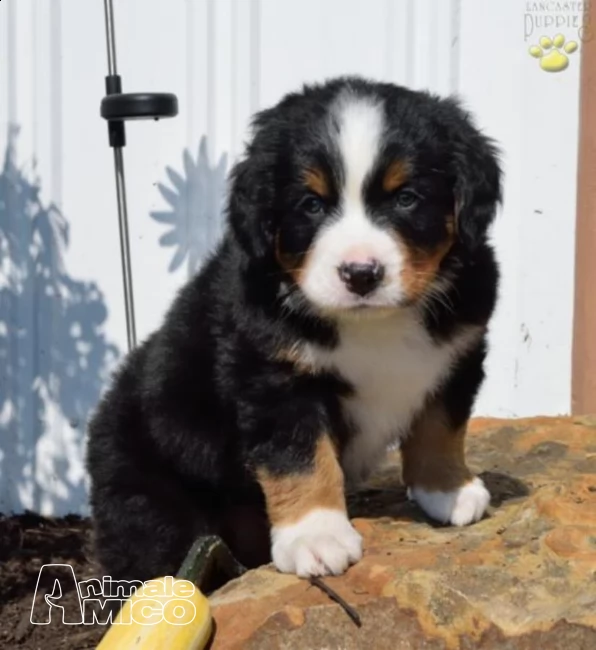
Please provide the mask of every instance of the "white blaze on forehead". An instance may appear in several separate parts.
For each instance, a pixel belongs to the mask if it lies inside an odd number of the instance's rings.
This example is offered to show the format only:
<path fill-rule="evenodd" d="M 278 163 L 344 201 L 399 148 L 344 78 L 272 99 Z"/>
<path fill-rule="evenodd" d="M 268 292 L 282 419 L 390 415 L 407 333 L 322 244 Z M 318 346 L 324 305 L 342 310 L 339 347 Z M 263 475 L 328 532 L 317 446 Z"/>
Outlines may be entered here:
<path fill-rule="evenodd" d="M 352 93 L 346 93 L 340 97 L 332 108 L 332 115 L 338 126 L 337 135 L 337 145 L 343 170 L 343 183 L 339 190 L 339 200 L 336 214 L 320 231 L 313 245 L 301 284 L 304 292 L 311 301 L 324 308 L 341 309 L 362 305 L 362 298 L 351 293 L 340 278 L 338 271 L 342 264 L 375 260 L 385 269 L 383 284 L 365 298 L 367 305 L 380 307 L 396 305 L 403 296 L 399 277 L 403 262 L 401 253 L 391 232 L 375 223 L 367 212 L 364 196 L 365 184 L 374 168 L 381 149 L 385 127 L 382 103 L 374 98 L 360 97 Z"/>
<path fill-rule="evenodd" d="M 361 201 L 364 181 L 372 169 L 379 151 L 384 125 L 382 106 L 370 98 L 361 98 L 350 95 L 342 97 L 337 104 L 335 110 L 339 123 L 339 138 L 338 143 L 344 171 L 345 179 L 344 191 L 346 199 Z"/>

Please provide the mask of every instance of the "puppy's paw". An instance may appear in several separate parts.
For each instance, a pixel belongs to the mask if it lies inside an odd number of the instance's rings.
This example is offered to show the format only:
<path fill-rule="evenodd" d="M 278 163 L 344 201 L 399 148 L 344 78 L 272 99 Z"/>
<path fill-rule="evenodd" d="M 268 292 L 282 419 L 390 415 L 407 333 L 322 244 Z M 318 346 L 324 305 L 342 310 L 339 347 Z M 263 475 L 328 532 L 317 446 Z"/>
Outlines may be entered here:
<path fill-rule="evenodd" d="M 271 532 L 272 540 L 272 555 L 273 561 L 278 570 L 285 573 L 295 573 L 301 577 L 320 576 L 330 574 L 338 575 L 344 572 L 350 564 L 357 562 L 362 556 L 362 537 L 352 526 L 345 514 L 337 510 L 321 509 L 314 510 L 294 524 L 290 525 L 274 527 Z"/>
<path fill-rule="evenodd" d="M 428 491 L 420 487 L 408 488 L 408 497 L 418 503 L 428 516 L 443 523 L 449 523 L 456 526 L 463 526 L 480 520 L 484 514 L 490 502 L 490 494 L 480 478 L 476 477 L 458 489 L 449 492 L 433 491 Z"/>

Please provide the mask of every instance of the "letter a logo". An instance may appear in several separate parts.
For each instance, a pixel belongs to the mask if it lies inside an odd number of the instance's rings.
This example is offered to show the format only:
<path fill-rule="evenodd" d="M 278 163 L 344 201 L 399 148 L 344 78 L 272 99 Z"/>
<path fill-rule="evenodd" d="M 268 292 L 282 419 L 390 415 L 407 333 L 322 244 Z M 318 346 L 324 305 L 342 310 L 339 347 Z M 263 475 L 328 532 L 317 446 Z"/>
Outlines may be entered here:
<path fill-rule="evenodd" d="M 30 616 L 30 622 L 35 625 L 48 625 L 51 621 L 53 615 L 56 619 L 60 618 L 64 624 L 73 625 L 83 623 L 83 614 L 80 595 L 74 571 L 69 564 L 46 564 L 41 567 L 36 586 Z M 65 595 L 73 590 L 77 596 L 77 601 L 67 607 L 64 602 Z"/>

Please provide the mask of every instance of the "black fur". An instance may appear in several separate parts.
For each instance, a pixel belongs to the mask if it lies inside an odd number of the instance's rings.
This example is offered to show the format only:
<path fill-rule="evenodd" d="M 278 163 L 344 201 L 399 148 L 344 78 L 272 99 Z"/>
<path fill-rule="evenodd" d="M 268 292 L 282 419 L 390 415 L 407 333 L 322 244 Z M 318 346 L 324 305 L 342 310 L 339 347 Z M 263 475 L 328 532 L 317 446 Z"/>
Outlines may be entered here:
<path fill-rule="evenodd" d="M 88 455 L 97 555 L 108 574 L 121 579 L 145 579 L 174 573 L 197 534 L 221 533 L 241 562 L 253 566 L 269 559 L 268 530 L 262 493 L 254 478 L 254 468 L 263 466 L 275 473 L 295 472 L 309 465 L 319 433 L 328 429 L 341 444 L 351 434 L 342 417 L 339 398 L 352 389 L 342 378 L 329 373 L 313 375 L 297 373 L 291 361 L 276 359 L 278 350 L 297 341 L 312 341 L 324 346 L 336 346 L 338 334 L 335 323 L 315 314 L 277 258 L 276 245 L 300 266 L 323 217 L 300 212 L 300 173 L 306 164 L 318 164 L 333 182 L 328 202 L 333 206 L 342 173 L 333 137 L 334 124 L 326 119 L 330 103 L 343 89 L 383 99 L 389 129 L 384 160 L 408 157 L 429 200 L 413 217 L 395 212 L 395 228 L 416 247 L 432 246 L 445 237 L 444 215 L 456 210 L 458 238 L 439 270 L 449 280 L 446 298 L 422 306 L 425 326 L 438 342 L 450 339 L 462 324 L 486 325 L 496 300 L 497 268 L 485 236 L 500 196 L 500 174 L 493 145 L 472 126 L 468 117 L 455 102 L 393 86 L 343 78 L 290 95 L 273 108 L 259 113 L 254 122 L 254 136 L 243 159 L 232 172 L 227 229 L 223 239 L 203 268 L 178 294 L 161 328 L 126 358 L 90 423 Z M 466 421 L 482 378 L 485 342 L 460 362 L 443 388 L 443 399 L 455 426 Z M 386 201 L 373 172 L 366 193 L 372 216 L 387 220 Z"/>

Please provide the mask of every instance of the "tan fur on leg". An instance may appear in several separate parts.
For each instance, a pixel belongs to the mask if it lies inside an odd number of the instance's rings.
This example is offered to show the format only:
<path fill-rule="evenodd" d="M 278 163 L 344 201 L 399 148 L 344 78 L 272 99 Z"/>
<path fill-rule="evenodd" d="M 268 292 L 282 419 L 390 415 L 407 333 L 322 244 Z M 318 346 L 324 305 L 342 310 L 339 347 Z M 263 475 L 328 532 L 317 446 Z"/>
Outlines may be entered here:
<path fill-rule="evenodd" d="M 450 427 L 447 417 L 442 407 L 433 406 L 421 415 L 416 421 L 408 438 L 403 441 L 401 447 L 404 483 L 408 486 L 417 485 L 429 491 L 449 491 L 460 487 L 472 479 L 472 475 L 466 465 L 464 448 L 465 440 L 465 428 L 454 430 Z"/>
<path fill-rule="evenodd" d="M 481 519 L 489 505 L 490 495 L 480 478 L 474 477 L 466 465 L 464 448 L 465 428 L 453 430 L 443 408 L 436 406 L 429 409 L 419 417 L 412 429 L 411 435 L 402 444 L 403 477 L 408 489 L 409 496 L 416 501 L 427 514 L 435 520 L 460 526 L 472 523 Z"/>
<path fill-rule="evenodd" d="M 338 461 L 334 446 L 329 436 L 324 435 L 317 441 L 312 467 L 305 471 L 285 475 L 277 476 L 263 468 L 257 469 L 257 478 L 265 495 L 268 516 L 272 526 L 280 526 L 294 523 L 316 508 L 325 508 L 338 510 L 345 513 L 346 509 L 344 491 L 344 477 Z"/>
<path fill-rule="evenodd" d="M 278 476 L 262 468 L 257 471 L 257 477 L 265 495 L 268 515 L 271 525 L 271 553 L 274 564 L 281 572 L 294 573 L 302 577 L 342 573 L 362 556 L 362 539 L 347 518 L 344 490 L 344 479 L 333 444 L 329 437 L 325 435 L 318 440 L 311 467 L 305 471 Z"/>

